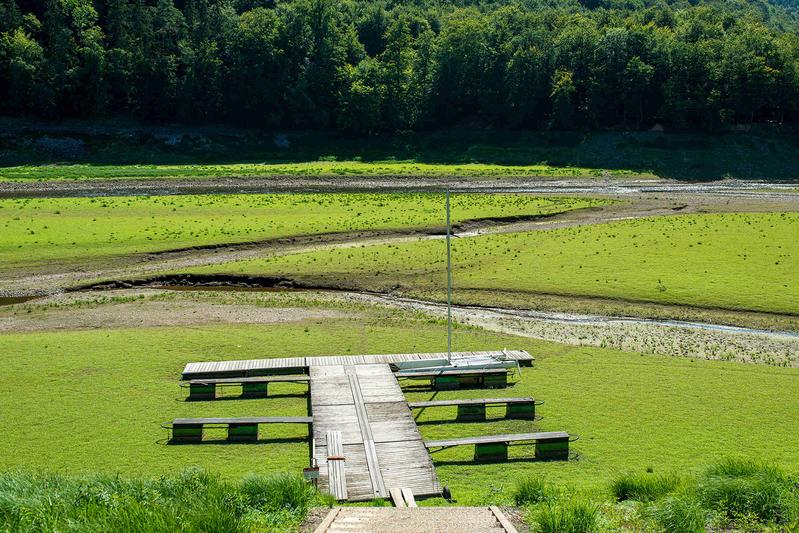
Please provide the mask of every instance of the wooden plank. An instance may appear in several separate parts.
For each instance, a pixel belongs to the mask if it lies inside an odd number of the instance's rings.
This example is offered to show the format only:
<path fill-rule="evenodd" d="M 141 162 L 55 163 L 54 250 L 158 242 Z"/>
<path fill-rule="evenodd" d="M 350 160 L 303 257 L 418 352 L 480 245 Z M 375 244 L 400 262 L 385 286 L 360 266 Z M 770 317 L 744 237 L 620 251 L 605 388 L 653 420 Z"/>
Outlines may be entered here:
<path fill-rule="evenodd" d="M 330 510 L 324 519 L 317 527 L 314 531 L 314 533 L 327 533 L 330 527 L 341 510 L 341 507 L 335 507 Z"/>
<path fill-rule="evenodd" d="M 379 354 L 336 357 L 326 356 L 281 358 L 242 360 L 215 362 L 191 362 L 186 364 L 183 371 L 183 379 L 254 376 L 263 371 L 295 368 L 301 371 L 309 367 L 328 366 L 333 366 L 345 364 L 360 364 L 379 363 L 383 364 L 447 358 L 447 353 L 441 353 L 403 354 Z M 472 357 L 479 354 L 499 357 L 526 365 L 532 364 L 534 359 L 528 352 L 515 350 L 488 352 L 454 352 L 451 357 L 458 359 Z"/>
<path fill-rule="evenodd" d="M 422 440 L 407 441 L 379 443 L 375 444 L 376 450 L 380 463 L 385 484 L 389 486 L 410 487 L 415 495 L 425 497 L 441 495 L 441 488 L 436 476 L 434 466 Z"/>
<path fill-rule="evenodd" d="M 355 407 L 353 404 L 348 405 L 313 406 L 314 419 L 313 430 L 314 436 L 314 440 L 322 446 L 329 431 L 337 431 L 342 435 L 342 444 L 358 444 L 363 442 L 362 436 Z"/>
<path fill-rule="evenodd" d="M 515 397 L 513 398 L 494 398 L 472 399 L 440 400 L 413 402 L 408 402 L 408 407 L 412 409 L 445 406 L 470 405 L 483 405 L 504 404 L 527 403 L 535 402 L 532 397 Z"/>
<path fill-rule="evenodd" d="M 460 445 L 483 444 L 509 442 L 530 441 L 569 438 L 568 432 L 540 432 L 538 433 L 516 434 L 506 434 L 476 437 L 472 437 L 434 441 L 425 441 L 426 448 L 456 446 Z"/>
<path fill-rule="evenodd" d="M 389 490 L 390 496 L 393 503 L 395 507 L 407 507 L 403 495 L 402 491 L 399 487 L 394 487 Z"/>
<path fill-rule="evenodd" d="M 484 375 L 500 375 L 509 373 L 509 369 L 500 368 L 498 369 L 451 369 L 401 371 L 394 373 L 397 378 L 424 378 L 444 376 Z"/>
<path fill-rule="evenodd" d="M 372 484 L 374 496 L 384 498 L 388 495 L 386 490 L 375 447 L 375 444 L 373 440 L 369 439 L 364 441 L 364 447 L 370 479 Z"/>
<path fill-rule="evenodd" d="M 313 421 L 313 417 L 241 417 L 237 418 L 177 418 L 172 421 L 172 425 L 193 424 L 200 424 L 204 425 L 217 424 L 225 425 L 228 424 L 276 424 L 280 423 L 291 424 L 311 424 Z"/>
<path fill-rule="evenodd" d="M 409 488 L 406 487 L 401 489 L 401 492 L 404 500 L 408 507 L 417 507 L 413 493 L 413 491 Z"/>
<path fill-rule="evenodd" d="M 310 376 L 304 375 L 276 375 L 272 376 L 258 376 L 250 377 L 228 378 L 216 378 L 196 379 L 188 380 L 187 383 L 203 385 L 206 384 L 229 384 L 252 383 L 288 382 L 310 382 Z"/>
<path fill-rule="evenodd" d="M 422 440 L 410 410 L 405 403 L 376 403 L 366 404 L 366 410 L 374 442 L 391 442 L 415 440 Z"/>
<path fill-rule="evenodd" d="M 345 455 L 340 431 L 328 431 L 326 437 L 328 454 L 326 458 L 328 478 L 328 486 L 331 494 L 338 500 L 346 500 L 348 497 L 345 466 Z"/>
<path fill-rule="evenodd" d="M 518 533 L 518 531 L 501 511 L 497 506 L 489 506 L 489 508 L 496 518 L 506 533 Z"/>
<path fill-rule="evenodd" d="M 373 493 L 376 497 L 385 497 L 388 495 L 384 484 L 376 452 L 375 451 L 373 437 L 366 410 L 359 380 L 354 367 L 345 367 L 345 371 L 348 375 L 362 436 L 369 475 L 372 483 Z"/>

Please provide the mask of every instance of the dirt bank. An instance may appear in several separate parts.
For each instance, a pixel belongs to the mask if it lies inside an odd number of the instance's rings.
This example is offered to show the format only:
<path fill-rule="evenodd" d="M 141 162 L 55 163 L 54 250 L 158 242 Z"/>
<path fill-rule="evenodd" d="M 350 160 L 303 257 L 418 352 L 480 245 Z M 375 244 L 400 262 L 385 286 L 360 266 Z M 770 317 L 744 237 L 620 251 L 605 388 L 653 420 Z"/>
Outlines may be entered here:
<path fill-rule="evenodd" d="M 161 289 L 132 288 L 101 291 L 83 291 L 46 297 L 26 303 L 0 308 L 0 333 L 7 332 L 126 327 L 190 326 L 208 323 L 251 323 L 264 324 L 319 319 L 353 318 L 380 309 L 418 318 L 420 314 L 441 319 L 446 318 L 446 305 L 439 303 L 382 295 L 339 291 L 239 292 L 228 288 L 224 291 L 183 293 Z M 453 306 L 453 318 L 458 323 L 508 334 L 566 344 L 596 346 L 657 355 L 799 367 L 799 333 L 761 330 L 704 323 L 641 319 L 628 317 L 528 311 L 514 309 Z M 459 336 L 455 330 L 455 346 Z"/>

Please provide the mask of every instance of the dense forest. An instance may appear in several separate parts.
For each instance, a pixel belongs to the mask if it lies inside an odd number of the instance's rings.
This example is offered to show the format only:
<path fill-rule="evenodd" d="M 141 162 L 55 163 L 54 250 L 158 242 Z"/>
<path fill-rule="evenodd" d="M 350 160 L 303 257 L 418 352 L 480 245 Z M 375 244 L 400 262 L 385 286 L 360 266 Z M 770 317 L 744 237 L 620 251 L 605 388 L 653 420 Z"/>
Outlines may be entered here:
<path fill-rule="evenodd" d="M 530 129 L 628 128 L 717 129 L 764 122 L 799 123 L 799 37 L 790 0 L 772 3 L 739 0 L 671 3 L 642 0 L 559 0 L 456 1 L 416 0 L 401 2 L 381 0 L 0 0 L 0 115 L 56 119 L 124 116 L 151 122 L 222 123 L 269 128 L 319 128 L 363 133 L 431 128 L 463 123 Z"/>

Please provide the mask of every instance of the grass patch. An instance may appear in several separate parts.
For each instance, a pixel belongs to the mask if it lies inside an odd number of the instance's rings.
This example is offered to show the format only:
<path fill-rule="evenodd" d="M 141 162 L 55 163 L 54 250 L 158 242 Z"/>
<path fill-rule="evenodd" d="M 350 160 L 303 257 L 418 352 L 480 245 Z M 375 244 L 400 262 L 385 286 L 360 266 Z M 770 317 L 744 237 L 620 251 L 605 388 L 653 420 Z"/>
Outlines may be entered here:
<path fill-rule="evenodd" d="M 456 239 L 453 244 L 454 280 L 456 290 L 513 291 L 519 294 L 536 293 L 593 297 L 741 310 L 799 313 L 799 285 L 793 282 L 799 266 L 799 256 L 793 252 L 791 243 L 799 240 L 799 213 L 691 215 L 649 218 L 554 230 Z M 298 278 L 311 283 L 377 290 L 393 289 L 422 296 L 446 286 L 446 256 L 442 242 L 421 241 L 391 245 L 377 245 L 346 249 L 331 249 L 196 268 L 191 272 L 278 275 Z"/>
<path fill-rule="evenodd" d="M 611 486 L 613 494 L 618 501 L 631 500 L 635 500 L 644 502 L 656 500 L 669 493 L 675 490 L 679 483 L 679 479 L 676 475 L 644 473 L 645 474 L 631 473 L 626 473 L 618 476 L 614 479 Z"/>
<path fill-rule="evenodd" d="M 131 179 L 155 179 L 189 178 L 202 179 L 228 177 L 244 178 L 275 177 L 440 177 L 456 176 L 466 178 L 494 178 L 498 177 L 519 178 L 591 178 L 605 175 L 619 178 L 643 176 L 631 171 L 599 169 L 541 164 L 529 165 L 508 165 L 475 163 L 463 164 L 438 164 L 413 161 L 314 161 L 298 163 L 242 163 L 220 164 L 156 165 L 97 165 L 79 164 L 57 165 L 32 165 L 0 168 L 0 180 L 12 181 L 31 180 Z"/>
<path fill-rule="evenodd" d="M 322 497 L 301 475 L 285 473 L 280 473 L 267 476 L 255 474 L 249 474 L 241 481 L 241 491 L 251 506 L 270 512 L 290 511 L 304 515 L 312 501 Z M 333 498 L 332 503 L 336 503 Z"/>
<path fill-rule="evenodd" d="M 541 533 L 593 533 L 599 531 L 599 509 L 595 503 L 577 500 L 545 505 L 535 516 L 535 522 L 537 526 L 537 531 Z"/>
<path fill-rule="evenodd" d="M 512 495 L 515 505 L 520 506 L 541 503 L 551 498 L 553 490 L 543 477 L 537 476 L 528 476 L 517 479 Z"/>
<path fill-rule="evenodd" d="M 444 228 L 443 196 L 438 194 L 273 194 L 269 195 L 202 195 L 143 197 L 14 199 L 0 200 L 0 263 L 6 269 L 45 262 L 81 260 L 189 247 L 253 241 L 286 237 L 374 229 L 399 229 Z M 478 195 L 454 196 L 455 224 L 465 220 L 503 216 L 529 216 L 555 213 L 607 203 L 601 200 L 562 198 L 538 198 L 526 195 Z"/>
<path fill-rule="evenodd" d="M 268 426 L 261 444 L 166 446 L 159 424 L 176 417 L 257 416 L 266 411 L 284 416 L 301 416 L 307 413 L 303 384 L 275 384 L 268 399 L 185 403 L 177 380 L 185 362 L 311 355 L 445 351 L 446 339 L 444 324 L 423 315 L 359 309 L 353 318 L 329 318 L 279 324 L 209 324 L 184 327 L 151 327 L 0 334 L 4 371 L 0 376 L 0 401 L 4 416 L 0 418 L 0 469 L 29 468 L 76 474 L 95 472 L 153 476 L 174 474 L 177 465 L 195 465 L 231 481 L 250 473 L 299 472 L 308 462 L 307 429 L 295 426 Z M 799 371 L 794 369 L 647 356 L 600 348 L 570 347 L 458 326 L 454 339 L 454 350 L 525 349 L 537 357 L 536 368 L 523 369 L 522 382 L 508 390 L 420 391 L 405 393 L 409 401 L 503 396 L 532 396 L 546 401 L 538 410 L 545 417 L 531 426 L 529 421 L 503 420 L 500 408 L 489 410 L 489 422 L 453 424 L 455 408 L 428 409 L 417 416 L 422 437 L 429 440 L 489 434 L 565 430 L 582 436 L 572 447 L 581 457 L 576 461 L 532 464 L 521 459 L 533 456 L 530 447 L 513 447 L 508 464 L 474 464 L 470 447 L 453 448 L 433 454 L 439 480 L 450 487 L 459 505 L 512 502 L 515 480 L 537 473 L 555 486 L 579 485 L 582 489 L 607 495 L 610 482 L 620 470 L 642 471 L 651 464 L 655 471 L 693 472 L 702 469 L 710 457 L 728 455 L 738 450 L 741 433 L 764 460 L 783 460 L 786 468 L 799 468 L 799 447 L 792 429 L 799 425 L 799 398 L 784 393 L 795 386 Z M 266 305 L 278 296 L 281 307 L 292 307 L 283 295 L 247 294 L 247 300 L 262 299 Z M 181 293 L 157 302 L 161 306 L 193 296 Z M 112 313 L 114 303 L 97 304 Z M 685 446 L 673 445 L 677 434 Z"/>
<path fill-rule="evenodd" d="M 662 531 L 670 533 L 701 533 L 705 531 L 708 513 L 697 500 L 689 495 L 670 495 L 651 507 L 646 514 Z"/>
<path fill-rule="evenodd" d="M 764 523 L 788 524 L 795 523 L 799 517 L 799 495 L 794 481 L 788 478 L 784 472 L 773 464 L 746 459 L 726 459 L 712 466 L 706 471 L 697 488 L 697 496 L 704 506 L 720 513 L 732 522 L 751 519 Z"/>
<path fill-rule="evenodd" d="M 19 532 L 58 531 L 127 531 L 148 532 L 171 531 L 224 531 L 228 532 L 269 531 L 277 532 L 296 529 L 310 505 L 322 503 L 326 500 L 298 475 L 282 474 L 249 477 L 240 483 L 228 483 L 199 469 L 189 469 L 175 476 L 125 478 L 103 475 L 72 477 L 55 474 L 25 472 L 19 471 L 0 474 L 0 529 Z"/>

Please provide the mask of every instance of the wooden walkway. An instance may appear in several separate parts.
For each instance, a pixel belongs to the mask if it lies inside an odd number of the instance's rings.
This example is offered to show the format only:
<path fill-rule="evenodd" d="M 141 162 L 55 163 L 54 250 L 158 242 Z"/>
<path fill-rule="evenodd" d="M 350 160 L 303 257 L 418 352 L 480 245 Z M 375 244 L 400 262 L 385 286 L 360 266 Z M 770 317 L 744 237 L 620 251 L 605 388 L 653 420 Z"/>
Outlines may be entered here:
<path fill-rule="evenodd" d="M 342 444 L 347 500 L 361 501 L 388 497 L 391 489 L 410 488 L 416 496 L 435 496 L 441 493 L 432 462 L 399 385 L 388 364 L 370 364 L 340 365 L 314 365 L 310 367 L 310 397 L 313 420 L 312 452 L 320 469 L 319 488 L 324 491 L 330 491 L 327 442 L 329 432 L 340 432 Z M 341 461 L 338 448 L 333 461 Z"/>
<path fill-rule="evenodd" d="M 392 364 L 426 360 L 433 361 L 446 359 L 447 353 L 413 353 L 411 354 L 390 354 L 368 355 L 299 357 L 188 363 L 182 373 L 182 380 L 217 378 L 233 378 L 274 374 L 300 374 L 307 373 L 309 369 L 320 366 L 338 366 L 372 364 Z M 488 352 L 454 352 L 452 356 L 453 360 L 478 356 L 502 356 L 508 360 L 517 361 L 522 366 L 531 366 L 534 359 L 528 352 L 519 350 L 507 350 Z"/>
<path fill-rule="evenodd" d="M 442 492 L 431 459 L 394 372 L 398 363 L 420 363 L 414 367 L 422 368 L 446 363 L 447 353 L 404 354 L 299 357 L 188 363 L 181 374 L 184 381 L 220 380 L 224 382 L 245 381 L 259 376 L 296 375 L 308 376 L 310 386 L 309 413 L 312 417 L 311 453 L 319 468 L 319 489 L 336 494 L 341 500 L 362 501 L 389 497 L 392 490 L 403 489 L 418 497 L 438 496 Z M 525 351 L 502 350 L 490 352 L 454 352 L 451 361 L 490 356 L 516 362 L 521 366 L 532 366 L 534 358 Z"/>

